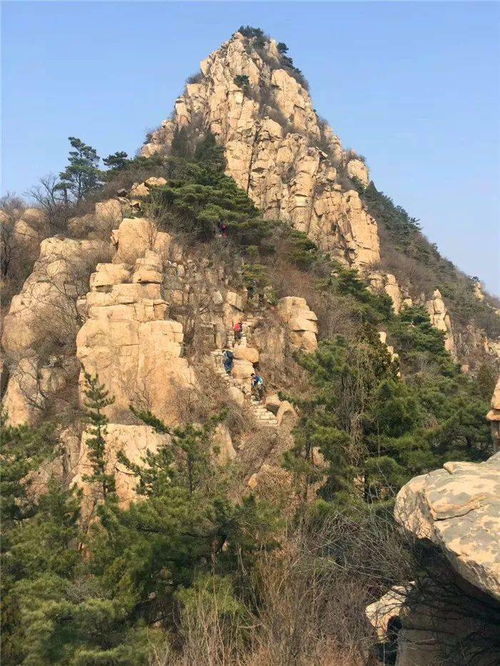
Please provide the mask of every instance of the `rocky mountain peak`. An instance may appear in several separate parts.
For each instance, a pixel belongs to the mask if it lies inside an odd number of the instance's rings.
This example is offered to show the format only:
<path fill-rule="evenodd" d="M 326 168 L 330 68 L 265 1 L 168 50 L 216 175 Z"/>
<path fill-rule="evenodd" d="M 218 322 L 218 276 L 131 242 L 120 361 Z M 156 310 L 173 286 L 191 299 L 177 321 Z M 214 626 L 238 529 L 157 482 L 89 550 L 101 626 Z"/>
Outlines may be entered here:
<path fill-rule="evenodd" d="M 171 151 L 173 143 L 180 134 L 211 132 L 224 148 L 228 174 L 244 189 L 267 218 L 289 221 L 296 228 L 307 233 L 321 248 L 344 262 L 357 267 L 366 266 L 379 261 L 379 240 L 376 222 L 364 209 L 354 185 L 356 181 L 366 186 L 369 181 L 368 171 L 362 158 L 352 151 L 343 149 L 339 139 L 315 111 L 304 77 L 286 54 L 286 46 L 264 36 L 258 30 L 246 28 L 239 31 L 201 63 L 201 73 L 189 78 L 183 94 L 176 100 L 172 116 L 150 135 L 142 150 L 144 156 Z"/>

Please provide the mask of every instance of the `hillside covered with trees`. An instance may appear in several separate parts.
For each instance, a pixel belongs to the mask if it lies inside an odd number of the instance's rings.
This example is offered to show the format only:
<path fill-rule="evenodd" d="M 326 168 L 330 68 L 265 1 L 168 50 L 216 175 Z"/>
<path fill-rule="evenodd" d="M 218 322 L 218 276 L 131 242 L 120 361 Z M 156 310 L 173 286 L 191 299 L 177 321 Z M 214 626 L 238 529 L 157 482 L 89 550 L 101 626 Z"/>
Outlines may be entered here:
<path fill-rule="evenodd" d="M 379 271 L 410 279 L 412 299 L 397 310 L 388 294 L 370 283 L 370 266 L 346 260 L 299 223 L 259 205 L 255 155 L 246 189 L 230 169 L 231 143 L 191 109 L 189 123 L 175 125 L 165 149 L 168 126 L 161 128 L 162 150 L 130 157 L 121 150 L 101 160 L 94 148 L 71 136 L 68 162 L 58 176 L 41 180 L 29 204 L 12 196 L 2 199 L 2 268 L 6 347 L 5 404 L 26 404 L 27 422 L 4 410 L 1 423 L 2 659 L 4 664 L 80 666 L 103 665 L 355 665 L 397 662 L 394 637 L 379 638 L 364 611 L 394 586 L 421 585 L 421 593 L 455 599 L 458 585 L 438 547 L 404 531 L 392 517 L 397 494 L 408 481 L 454 460 L 479 464 L 493 454 L 487 414 L 496 379 L 495 362 L 483 344 L 499 335 L 494 298 L 476 299 L 473 280 L 462 274 L 426 240 L 414 219 L 352 170 L 359 157 L 342 153 L 326 129 L 304 141 L 304 159 L 318 159 L 316 192 L 334 192 L 352 204 L 350 224 L 375 224 L 380 237 Z M 179 356 L 195 379 L 178 386 L 165 377 L 161 386 L 145 372 L 141 387 L 127 375 L 129 353 L 112 340 L 112 322 L 122 322 L 123 347 L 143 346 L 144 363 L 156 353 L 143 343 L 145 326 L 167 321 L 177 324 Z M 261 402 L 277 418 L 287 408 L 289 417 L 264 428 L 257 418 L 248 375 L 240 402 L 214 354 L 229 347 L 237 354 L 243 344 L 229 338 L 238 320 L 257 360 L 242 359 L 264 378 L 267 396 Z M 270 76 L 290 76 L 303 96 L 308 86 L 281 42 L 276 45 L 261 30 L 247 26 L 239 29 L 236 44 L 270 68 Z M 259 107 L 263 122 L 291 123 L 279 142 L 298 132 L 298 118 L 282 120 L 282 107 L 252 81 L 252 68 L 231 82 L 233 97 Z M 302 347 L 293 333 L 313 330 L 302 323 L 290 332 L 281 317 L 283 298 L 304 298 L 317 321 L 313 348 Z M 471 610 L 459 600 L 460 612 L 479 618 L 483 652 L 491 657 L 500 650 L 494 626 L 499 617 L 498 603 L 482 597 Z M 442 664 L 476 664 L 477 639 L 473 631 L 442 638 Z M 433 326 L 424 297 L 439 288 L 448 308 L 458 342 L 456 355 L 445 349 L 446 332 Z M 77 275 L 67 271 L 72 258 L 61 251 L 43 274 L 43 249 L 54 238 L 88 254 Z M 109 442 L 116 432 L 159 443 L 132 455 L 125 439 L 118 453 Z M 36 300 L 31 313 L 39 326 L 14 317 Z M 133 255 L 144 240 L 137 230 L 150 223 L 145 252 Z M 104 380 L 117 358 L 124 378 Z M 133 341 L 130 307 L 141 326 L 137 343 Z M 206 71 L 188 80 L 187 89 L 203 85 Z M 326 159 L 337 180 L 320 180 Z M 153 284 L 163 295 L 136 295 Z M 130 495 L 122 496 L 123 478 L 134 485 Z M 63 265 L 64 279 L 59 283 L 54 265 Z M 473 348 L 470 326 L 481 342 Z M 82 329 L 94 326 L 83 343 Z M 98 282 L 105 269 L 112 278 Z M 164 306 L 166 314 L 147 314 Z M 155 399 L 164 412 L 152 410 Z"/>

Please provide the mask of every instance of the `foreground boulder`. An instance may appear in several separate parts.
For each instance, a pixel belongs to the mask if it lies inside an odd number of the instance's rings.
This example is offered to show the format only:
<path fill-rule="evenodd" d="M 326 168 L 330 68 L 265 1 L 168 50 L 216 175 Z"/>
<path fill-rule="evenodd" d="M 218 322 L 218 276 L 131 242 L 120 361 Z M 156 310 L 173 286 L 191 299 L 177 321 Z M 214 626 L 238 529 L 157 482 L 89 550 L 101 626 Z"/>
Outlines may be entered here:
<path fill-rule="evenodd" d="M 500 601 L 500 453 L 483 463 L 449 462 L 441 469 L 413 479 L 401 489 L 396 501 L 395 517 L 400 524 L 420 539 L 428 539 L 441 548 L 452 566 L 465 580 Z"/>
<path fill-rule="evenodd" d="M 414 580 L 393 587 L 380 599 L 367 607 L 366 614 L 378 640 L 378 656 L 382 663 L 394 663 L 398 666 L 420 666 L 456 664 L 474 664 L 478 666 L 491 666 L 498 663 L 500 608 L 500 453 L 481 463 L 448 462 L 440 469 L 413 479 L 402 488 L 396 499 L 395 516 L 408 538 L 408 544 L 416 559 Z"/>

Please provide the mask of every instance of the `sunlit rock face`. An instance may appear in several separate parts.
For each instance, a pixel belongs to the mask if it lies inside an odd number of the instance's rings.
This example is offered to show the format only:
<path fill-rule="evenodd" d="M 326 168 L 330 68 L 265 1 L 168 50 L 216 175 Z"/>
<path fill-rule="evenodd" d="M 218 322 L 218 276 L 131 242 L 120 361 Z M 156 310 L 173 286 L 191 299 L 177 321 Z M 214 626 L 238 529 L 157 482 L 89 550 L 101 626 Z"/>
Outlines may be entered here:
<path fill-rule="evenodd" d="M 437 288 L 433 293 L 432 298 L 426 303 L 426 307 L 429 314 L 430 319 L 433 326 L 444 333 L 444 341 L 445 349 L 455 356 L 456 351 L 452 327 L 451 319 L 441 294 Z"/>
<path fill-rule="evenodd" d="M 451 565 L 467 582 L 500 601 L 500 564 L 498 542 L 500 527 L 499 503 L 500 499 L 500 454 L 497 453 L 484 463 L 448 462 L 440 469 L 413 479 L 402 488 L 397 497 L 395 512 L 396 520 L 418 538 L 431 540 L 444 552 Z"/>
<path fill-rule="evenodd" d="M 201 72 L 194 83 L 188 83 L 182 96 L 177 99 L 172 119 L 163 122 L 161 128 L 151 134 L 142 149 L 143 156 L 150 156 L 158 152 L 169 152 L 173 140 L 180 130 L 211 131 L 224 148 L 228 173 L 248 194 L 268 219 L 279 219 L 291 222 L 295 228 L 305 232 L 325 251 L 356 267 L 367 266 L 379 260 L 379 240 L 376 222 L 365 210 L 358 195 L 345 177 L 355 179 L 365 186 L 369 181 L 368 171 L 363 161 L 353 151 L 344 151 L 337 136 L 317 116 L 310 96 L 296 72 L 286 66 L 274 40 L 266 41 L 262 47 L 255 48 L 252 41 L 236 32 L 232 38 L 201 63 Z"/>
<path fill-rule="evenodd" d="M 40 247 L 40 253 L 32 272 L 25 282 L 20 293 L 12 298 L 8 314 L 4 317 L 2 342 L 9 378 L 2 404 L 11 424 L 35 423 L 45 409 L 48 399 L 65 386 L 75 376 L 74 350 L 71 343 L 81 322 L 76 305 L 79 294 L 87 290 L 88 274 L 96 262 L 110 254 L 109 243 L 97 240 L 79 240 L 57 237 L 42 240 Z"/>
<path fill-rule="evenodd" d="M 179 389 L 193 387 L 194 374 L 186 359 L 182 357 L 183 327 L 181 323 L 168 318 L 168 306 L 161 293 L 161 284 L 163 277 L 163 260 L 158 251 L 141 249 L 141 239 L 145 221 L 140 218 L 135 220 L 124 219 L 114 235 L 118 242 L 115 260 L 126 256 L 130 261 L 138 249 L 144 254 L 136 258 L 134 263 L 99 263 L 90 278 L 90 290 L 79 305 L 87 317 L 76 338 L 76 354 L 84 369 L 91 374 L 99 374 L 99 379 L 116 399 L 108 409 L 108 416 L 112 422 L 121 422 L 131 405 L 145 405 L 161 418 L 172 424 L 177 418 L 176 397 Z"/>

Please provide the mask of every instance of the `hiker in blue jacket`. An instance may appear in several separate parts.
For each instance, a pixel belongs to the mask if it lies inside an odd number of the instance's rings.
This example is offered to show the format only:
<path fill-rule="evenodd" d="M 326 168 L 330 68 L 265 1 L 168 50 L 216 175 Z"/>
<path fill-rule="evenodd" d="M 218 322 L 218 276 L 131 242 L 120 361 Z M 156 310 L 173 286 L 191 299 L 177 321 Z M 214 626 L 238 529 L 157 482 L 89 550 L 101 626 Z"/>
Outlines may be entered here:
<path fill-rule="evenodd" d="M 234 357 L 233 352 L 227 349 L 226 348 L 223 352 L 223 365 L 225 372 L 229 375 L 231 372 L 233 367 Z"/>

